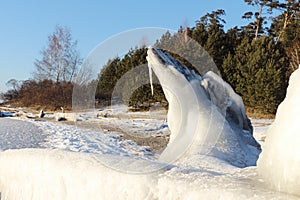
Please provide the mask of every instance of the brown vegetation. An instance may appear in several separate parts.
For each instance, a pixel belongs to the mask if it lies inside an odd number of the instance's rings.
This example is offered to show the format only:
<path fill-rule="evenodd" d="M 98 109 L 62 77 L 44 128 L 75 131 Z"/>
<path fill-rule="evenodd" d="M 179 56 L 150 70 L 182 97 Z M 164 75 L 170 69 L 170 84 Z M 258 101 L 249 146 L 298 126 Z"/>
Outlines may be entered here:
<path fill-rule="evenodd" d="M 55 83 L 50 80 L 44 80 L 39 82 L 32 80 L 27 80 L 22 83 L 18 90 L 9 90 L 7 93 L 3 94 L 3 98 L 11 104 L 16 106 L 29 107 L 34 107 L 46 109 L 51 110 L 60 110 L 61 107 L 64 107 L 66 109 L 71 109 L 72 105 L 72 98 L 73 84 L 69 82 L 61 82 Z"/>
<path fill-rule="evenodd" d="M 254 119 L 252 118 L 257 119 L 273 119 L 275 118 L 275 114 L 272 114 L 260 111 L 260 110 L 249 107 L 246 107 L 246 113 L 248 117 Z"/>

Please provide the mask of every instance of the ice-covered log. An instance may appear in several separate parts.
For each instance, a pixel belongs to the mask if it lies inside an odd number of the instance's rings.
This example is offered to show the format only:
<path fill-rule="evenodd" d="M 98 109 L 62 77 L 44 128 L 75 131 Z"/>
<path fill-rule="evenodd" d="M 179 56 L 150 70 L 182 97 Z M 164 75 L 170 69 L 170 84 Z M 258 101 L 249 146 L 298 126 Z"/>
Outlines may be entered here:
<path fill-rule="evenodd" d="M 271 125 L 266 134 L 267 136 L 266 141 L 262 149 L 263 149 L 258 161 L 258 169 L 260 174 L 277 190 L 293 194 L 300 195 L 300 125 L 299 121 L 300 105 L 300 70 L 298 69 L 291 75 L 286 96 L 283 102 L 279 105 L 274 123 Z"/>
<path fill-rule="evenodd" d="M 260 146 L 252 136 L 252 127 L 250 122 L 245 113 L 245 109 L 241 99 L 232 89 L 229 84 L 225 83 L 220 77 L 212 72 L 209 72 L 202 77 L 188 68 L 168 54 L 149 46 L 147 59 L 149 67 L 153 70 L 159 80 L 169 104 L 168 117 L 167 115 L 168 123 L 171 133 L 170 142 L 160 158 L 163 162 L 171 162 L 178 159 L 184 155 L 191 154 L 207 154 L 228 162 L 239 167 L 244 167 L 256 164 L 256 161 L 260 152 Z"/>
<path fill-rule="evenodd" d="M 77 120 L 77 115 L 74 113 L 55 113 L 55 120 L 58 121 L 64 121 L 64 120 L 76 122 Z"/>

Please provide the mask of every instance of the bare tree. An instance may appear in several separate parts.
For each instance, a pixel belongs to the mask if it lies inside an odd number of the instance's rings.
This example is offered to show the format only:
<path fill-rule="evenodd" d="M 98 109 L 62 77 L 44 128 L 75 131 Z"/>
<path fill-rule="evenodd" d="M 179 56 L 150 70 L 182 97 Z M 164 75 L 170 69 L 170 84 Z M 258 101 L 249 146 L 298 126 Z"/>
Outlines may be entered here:
<path fill-rule="evenodd" d="M 6 86 L 10 88 L 15 91 L 18 91 L 20 89 L 21 81 L 19 81 L 15 79 L 10 79 L 10 80 L 6 82 Z"/>
<path fill-rule="evenodd" d="M 57 26 L 55 32 L 51 34 L 48 38 L 48 46 L 41 51 L 42 58 L 39 61 L 38 59 L 35 61 L 36 71 L 34 74 L 34 78 L 38 80 L 46 80 L 44 79 L 51 80 L 57 82 L 63 81 L 65 82 L 67 81 L 72 82 L 79 66 L 81 63 L 81 59 L 79 53 L 76 48 L 77 48 L 77 41 L 73 41 L 72 39 L 70 30 L 66 27 Z"/>

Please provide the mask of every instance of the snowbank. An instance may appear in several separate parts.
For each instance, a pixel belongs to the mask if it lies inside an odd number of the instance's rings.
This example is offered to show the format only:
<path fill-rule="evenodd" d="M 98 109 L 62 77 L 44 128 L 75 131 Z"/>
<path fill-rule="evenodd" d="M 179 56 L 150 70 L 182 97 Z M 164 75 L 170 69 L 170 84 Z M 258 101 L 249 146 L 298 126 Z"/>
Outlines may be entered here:
<path fill-rule="evenodd" d="M 128 174 L 116 171 L 102 165 L 102 159 L 109 159 L 113 162 L 122 164 L 122 162 L 129 164 L 132 160 L 127 157 L 117 157 L 100 155 L 96 156 L 92 154 L 76 153 L 58 150 L 36 149 L 24 149 L 22 150 L 11 150 L 0 153 L 0 179 L 1 199 L 62 199 L 66 200 L 81 199 L 154 199 L 152 190 L 153 184 L 150 176 L 146 175 L 142 175 Z"/>
<path fill-rule="evenodd" d="M 148 54 L 147 58 L 149 67 L 153 70 L 159 80 L 169 104 L 168 117 L 168 124 L 171 132 L 170 141 L 167 147 L 159 159 L 165 162 L 173 162 L 182 157 L 197 154 L 206 154 L 214 156 L 231 164 L 240 167 L 244 167 L 256 164 L 256 161 L 260 152 L 260 146 L 252 136 L 252 129 L 250 121 L 246 116 L 244 106 L 241 99 L 232 89 L 229 84 L 225 83 L 222 79 L 212 72 L 208 72 L 203 78 L 198 75 L 192 70 L 190 70 L 185 66 L 168 54 L 151 47 L 148 50 Z"/>
<path fill-rule="evenodd" d="M 23 149 L 21 150 L 8 150 L 0 153 L 0 183 L 1 199 L 21 199 L 28 200 L 51 199 L 62 200 L 85 199 L 104 199 L 137 200 L 144 199 L 148 200 L 157 199 L 165 200 L 180 199 L 200 199 L 261 200 L 278 199 L 283 200 L 288 199 L 292 200 L 298 198 L 265 189 L 259 179 L 254 168 L 239 169 L 212 157 L 192 158 L 196 162 L 200 162 L 201 168 L 194 168 L 189 166 L 190 160 L 181 166 L 175 166 L 149 174 L 134 174 L 117 171 L 103 165 L 103 160 L 111 161 L 111 163 L 128 164 L 135 160 L 129 157 L 124 157 L 109 155 L 99 155 L 58 150 L 40 149 Z M 151 163 L 154 165 L 159 165 L 159 163 Z M 141 165 L 135 167 L 144 167 Z"/>
<path fill-rule="evenodd" d="M 40 146 L 51 149 L 25 149 L 0 151 L 0 185 L 1 199 L 22 199 L 26 200 L 43 199 L 122 199 L 197 199 L 235 199 L 242 200 L 246 199 L 267 200 L 272 199 L 291 200 L 300 198 L 270 190 L 257 174 L 257 167 L 244 168 L 240 169 L 230 165 L 226 162 L 211 156 L 197 154 L 182 158 L 169 167 L 163 163 L 155 162 L 151 155 L 147 155 L 145 147 L 139 146 L 129 141 L 117 139 L 116 135 L 105 134 L 84 129 L 77 128 L 65 124 L 46 121 L 36 121 L 29 119 L 0 119 L 0 128 L 4 124 L 10 128 L 0 130 L 1 141 L 6 144 L 10 141 L 11 145 L 6 147 L 12 148 Z M 139 123 L 140 131 L 144 130 Z M 47 136 L 46 140 L 40 136 Z M 18 135 L 22 139 L 15 139 Z"/>
<path fill-rule="evenodd" d="M 32 125 L 23 123 L 17 125 L 9 119 L 0 119 L 0 123 L 5 123 L 8 128 L 0 131 L 3 140 L 16 135 L 18 139 L 9 142 L 17 145 L 10 146 L 4 144 L 2 149 L 31 147 L 18 145 L 22 143 L 37 147 L 56 148 L 59 149 L 24 149 L 0 151 L 0 185 L 1 199 L 160 199 L 295 199 L 299 199 L 300 177 L 300 146 L 300 139 L 297 115 L 300 111 L 298 104 L 300 99 L 300 70 L 296 71 L 291 77 L 286 99 L 279 107 L 274 123 L 268 131 L 267 141 L 262 154 L 259 159 L 258 167 L 236 168 L 254 165 L 260 151 L 260 147 L 252 136 L 252 127 L 245 113 L 243 102 L 239 96 L 235 94 L 231 87 L 215 74 L 210 72 L 201 77 L 185 67 L 169 55 L 155 49 L 149 48 L 148 58 L 150 69 L 154 71 L 160 81 L 169 104 L 168 121 L 172 133 L 170 142 L 160 158 L 160 162 L 156 161 L 147 154 L 147 149 L 129 141 L 123 141 L 115 136 L 98 132 L 75 130 L 72 126 L 44 121 L 30 121 L 42 128 L 42 137 L 39 129 Z M 268 189 L 269 183 L 278 190 L 291 194 L 285 194 Z M 87 120 L 92 120 L 98 123 L 99 119 L 85 116 Z M 262 180 L 257 171 L 265 178 Z M 172 162 L 172 165 L 165 164 Z"/>
<path fill-rule="evenodd" d="M 299 107 L 300 99 L 300 70 L 298 69 L 291 75 L 287 92 L 286 97 L 278 108 L 275 120 L 268 130 L 265 144 L 264 144 L 262 153 L 259 158 L 258 163 L 258 169 L 260 173 L 272 186 L 274 188 L 278 190 L 293 194 L 300 195 L 300 126 L 299 121 L 300 105 Z"/>

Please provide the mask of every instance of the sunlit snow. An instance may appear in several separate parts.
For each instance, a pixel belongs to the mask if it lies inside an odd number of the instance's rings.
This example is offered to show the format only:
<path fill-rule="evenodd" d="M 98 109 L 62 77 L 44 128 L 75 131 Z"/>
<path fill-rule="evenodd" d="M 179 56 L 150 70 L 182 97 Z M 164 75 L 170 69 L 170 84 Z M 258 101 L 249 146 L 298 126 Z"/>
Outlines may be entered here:
<path fill-rule="evenodd" d="M 160 80 L 170 105 L 167 117 L 156 110 L 151 119 L 144 113 L 125 112 L 124 119 L 114 117 L 115 113 L 125 110 L 123 106 L 106 109 L 98 112 L 111 113 L 111 117 L 98 117 L 91 112 L 77 114 L 80 121 L 72 125 L 53 121 L 54 115 L 42 120 L 12 117 L 0 118 L 0 187 L 1 199 L 231 199 L 299 199 L 299 146 L 300 142 L 297 133 L 297 113 L 299 113 L 299 70 L 292 75 L 286 99 L 280 106 L 274 123 L 268 131 L 267 129 L 273 121 L 252 119 L 254 140 L 251 125 L 245 115 L 242 101 L 225 82 L 214 74 L 208 74 L 201 77 L 188 71 L 182 72 L 180 66 L 172 66 L 172 61 L 167 64 L 161 62 L 162 56 L 157 52 L 148 53 L 148 60 L 151 64 L 151 68 Z M 171 130 L 170 142 L 163 153 L 151 151 L 148 146 L 141 146 L 132 141 L 123 139 L 122 134 L 126 131 L 147 133 L 148 137 L 167 137 Z M 96 129 L 90 124 L 102 124 L 104 128 L 118 124 L 118 131 L 101 128 Z M 260 158 L 258 167 L 254 166 L 259 152 L 259 146 L 255 139 L 264 147 Z M 183 97 L 190 103 L 195 103 L 196 107 L 183 104 Z M 179 147 L 180 152 L 171 151 Z M 178 105 L 182 110 L 175 109 Z M 13 112 L 24 112 L 21 110 Z"/>

